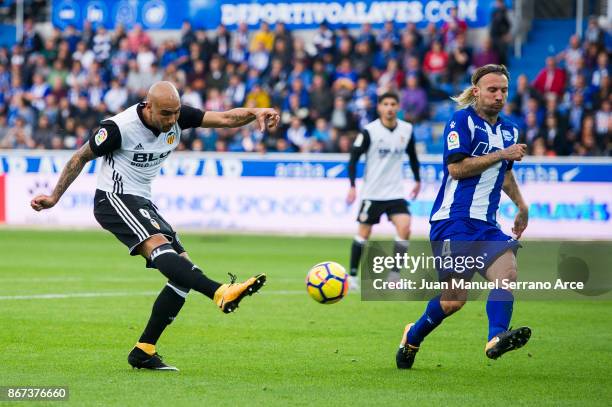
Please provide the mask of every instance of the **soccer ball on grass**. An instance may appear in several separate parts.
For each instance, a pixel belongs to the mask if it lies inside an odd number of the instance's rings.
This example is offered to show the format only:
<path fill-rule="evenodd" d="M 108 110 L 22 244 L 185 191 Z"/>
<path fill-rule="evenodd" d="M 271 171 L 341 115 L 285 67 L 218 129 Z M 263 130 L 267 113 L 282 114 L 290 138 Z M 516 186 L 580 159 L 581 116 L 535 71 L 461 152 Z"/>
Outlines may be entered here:
<path fill-rule="evenodd" d="M 306 286 L 308 294 L 316 301 L 323 304 L 332 304 L 342 299 L 346 294 L 348 290 L 348 275 L 343 267 L 338 263 L 327 261 L 318 264 L 312 267 L 308 273 L 306 279 Z"/>

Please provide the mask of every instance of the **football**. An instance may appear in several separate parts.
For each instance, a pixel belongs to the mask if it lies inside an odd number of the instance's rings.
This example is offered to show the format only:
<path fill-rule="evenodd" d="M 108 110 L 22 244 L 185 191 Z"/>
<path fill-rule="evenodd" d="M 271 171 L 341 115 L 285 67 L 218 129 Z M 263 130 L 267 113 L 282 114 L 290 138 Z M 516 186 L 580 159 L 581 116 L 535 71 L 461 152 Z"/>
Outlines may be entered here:
<path fill-rule="evenodd" d="M 343 266 L 335 262 L 328 261 L 320 263 L 312 267 L 308 273 L 306 279 L 306 286 L 308 294 L 316 301 L 323 304 L 332 304 L 337 302 L 345 296 L 348 290 L 348 275 Z"/>

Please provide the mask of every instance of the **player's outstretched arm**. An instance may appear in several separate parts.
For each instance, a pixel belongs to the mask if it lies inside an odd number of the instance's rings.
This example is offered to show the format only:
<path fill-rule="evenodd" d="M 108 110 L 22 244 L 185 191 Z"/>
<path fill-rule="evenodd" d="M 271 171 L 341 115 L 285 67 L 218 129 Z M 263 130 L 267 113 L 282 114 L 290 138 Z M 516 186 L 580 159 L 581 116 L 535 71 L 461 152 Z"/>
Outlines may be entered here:
<path fill-rule="evenodd" d="M 271 108 L 237 108 L 222 112 L 207 111 L 203 116 L 201 127 L 224 128 L 231 128 L 240 127 L 256 120 L 260 131 L 273 130 L 277 127 L 280 121 L 280 116 L 277 111 Z"/>
<path fill-rule="evenodd" d="M 458 180 L 475 176 L 480 174 L 493 165 L 502 160 L 515 161 L 521 161 L 526 152 L 526 144 L 515 144 L 502 150 L 498 150 L 492 153 L 477 157 L 467 157 L 458 162 L 448 163 L 448 169 L 450 174 L 453 179 Z"/>
<path fill-rule="evenodd" d="M 528 223 L 528 208 L 524 200 L 512 171 L 510 170 L 505 172 L 505 174 L 502 189 L 506 194 L 518 207 L 518 212 L 515 218 L 514 225 L 511 231 L 515 234 L 517 239 L 519 239 L 526 228 Z"/>
<path fill-rule="evenodd" d="M 85 143 L 71 158 L 65 166 L 55 187 L 51 195 L 38 195 L 31 200 L 31 206 L 34 210 L 39 211 L 53 207 L 59 200 L 63 194 L 71 184 L 75 180 L 82 170 L 86 163 L 96 158 L 96 157 L 89 144 L 90 143 Z"/>

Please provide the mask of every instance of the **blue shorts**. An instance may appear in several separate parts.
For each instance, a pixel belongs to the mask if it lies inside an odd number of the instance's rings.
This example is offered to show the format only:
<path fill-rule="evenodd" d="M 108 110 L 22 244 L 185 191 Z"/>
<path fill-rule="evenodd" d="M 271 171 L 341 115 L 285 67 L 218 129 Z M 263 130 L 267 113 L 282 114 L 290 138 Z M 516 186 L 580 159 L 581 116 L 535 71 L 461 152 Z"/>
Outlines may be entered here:
<path fill-rule="evenodd" d="M 467 218 L 445 220 L 431 222 L 430 240 L 434 256 L 448 260 L 436 265 L 440 282 L 453 277 L 471 279 L 476 271 L 484 277 L 489 266 L 501 255 L 509 249 L 516 253 L 520 245 L 517 240 L 505 234 L 496 226 L 484 221 Z M 474 261 L 466 261 L 470 256 Z"/>

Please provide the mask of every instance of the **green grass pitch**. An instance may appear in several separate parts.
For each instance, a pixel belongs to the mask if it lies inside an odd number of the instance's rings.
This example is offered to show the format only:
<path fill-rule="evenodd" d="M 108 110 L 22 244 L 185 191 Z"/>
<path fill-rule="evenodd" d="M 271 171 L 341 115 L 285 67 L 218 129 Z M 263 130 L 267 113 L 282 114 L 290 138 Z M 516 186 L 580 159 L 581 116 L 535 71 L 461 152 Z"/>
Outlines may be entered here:
<path fill-rule="evenodd" d="M 165 283 L 158 271 L 145 268 L 142 258 L 130 258 L 125 248 L 109 233 L 88 231 L 64 232 L 0 230 L 0 386 L 69 386 L 69 404 L 78 406 L 97 405 L 139 406 L 164 404 L 221 406 L 250 405 L 534 405 L 608 405 L 612 399 L 612 306 L 611 302 L 517 302 L 512 324 L 532 326 L 533 337 L 527 346 L 494 362 L 484 358 L 487 323 L 483 302 L 469 303 L 461 312 L 446 320 L 424 343 L 412 371 L 397 371 L 394 358 L 404 324 L 421 316 L 425 302 L 361 302 L 355 294 L 334 305 L 320 305 L 307 297 L 303 279 L 309 267 L 322 260 L 347 261 L 350 239 L 212 235 L 183 235 L 182 240 L 194 261 L 212 278 L 227 281 L 227 271 L 244 278 L 258 272 L 268 273 L 268 283 L 259 294 L 244 301 L 236 314 L 224 315 L 205 297 L 191 292 L 184 309 L 159 342 L 158 349 L 167 361 L 182 369 L 177 373 L 131 370 L 125 358 L 144 327 L 156 294 Z M 30 298 L 50 294 L 83 294 L 64 298 Z"/>

